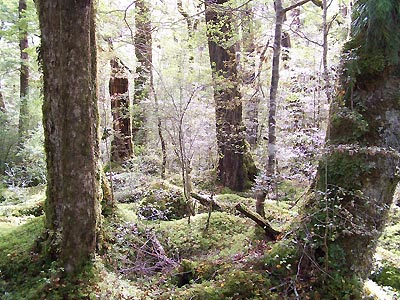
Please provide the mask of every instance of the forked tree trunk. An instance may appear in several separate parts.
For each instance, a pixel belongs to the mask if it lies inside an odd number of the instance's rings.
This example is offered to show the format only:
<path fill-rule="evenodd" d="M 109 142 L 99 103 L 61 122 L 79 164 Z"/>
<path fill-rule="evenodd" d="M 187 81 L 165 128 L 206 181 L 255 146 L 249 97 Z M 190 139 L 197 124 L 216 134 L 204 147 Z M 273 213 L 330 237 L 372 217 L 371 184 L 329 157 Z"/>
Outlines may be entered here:
<path fill-rule="evenodd" d="M 235 34 L 234 23 L 232 19 L 232 13 L 225 7 L 224 9 L 220 6 L 227 3 L 227 0 L 209 1 L 206 1 L 206 17 L 209 52 L 214 85 L 214 96 L 216 115 L 216 133 L 219 159 L 218 168 L 218 177 L 223 185 L 237 191 L 243 190 L 246 177 L 244 166 L 244 155 L 245 149 L 244 134 L 244 130 L 242 122 L 242 101 L 240 93 L 238 89 L 239 81 L 238 79 L 235 43 L 231 43 Z"/>
<path fill-rule="evenodd" d="M 129 86 L 127 71 L 118 58 L 115 58 L 110 61 L 111 69 L 111 76 L 109 82 L 109 91 L 111 98 L 111 108 L 113 120 L 113 138 L 111 146 L 111 157 L 113 161 L 120 162 L 131 157 L 133 153 L 131 122 L 130 105 L 128 88 Z"/>
<path fill-rule="evenodd" d="M 132 132 L 134 143 L 140 145 L 144 144 L 146 140 L 145 123 L 145 117 L 144 102 L 149 100 L 149 96 L 151 91 L 152 77 L 152 40 L 151 13 L 149 7 L 149 0 L 137 0 L 135 3 L 136 12 L 135 13 L 135 32 L 134 41 L 136 60 L 137 58 L 136 76 L 134 82 L 134 97 L 133 101 L 134 111 L 134 115 L 132 121 Z"/>
<path fill-rule="evenodd" d="M 37 0 L 37 4 L 41 33 L 41 48 L 40 53 L 44 79 L 44 100 L 43 111 L 44 117 L 45 145 L 47 160 L 48 180 L 46 206 L 46 225 L 48 232 L 48 244 L 49 254 L 60 263 L 67 273 L 77 273 L 97 248 L 101 193 L 100 188 L 98 123 L 99 119 L 97 106 L 96 65 L 96 48 L 93 1 L 46 0 Z"/>
<path fill-rule="evenodd" d="M 19 15 L 19 38 L 20 60 L 20 106 L 18 132 L 20 143 L 21 143 L 29 128 L 29 118 L 28 103 L 29 81 L 29 68 L 28 61 L 29 57 L 26 51 L 28 47 L 28 35 L 27 22 L 25 14 L 27 9 L 27 5 L 26 0 L 19 0 L 19 5 L 18 9 Z"/>

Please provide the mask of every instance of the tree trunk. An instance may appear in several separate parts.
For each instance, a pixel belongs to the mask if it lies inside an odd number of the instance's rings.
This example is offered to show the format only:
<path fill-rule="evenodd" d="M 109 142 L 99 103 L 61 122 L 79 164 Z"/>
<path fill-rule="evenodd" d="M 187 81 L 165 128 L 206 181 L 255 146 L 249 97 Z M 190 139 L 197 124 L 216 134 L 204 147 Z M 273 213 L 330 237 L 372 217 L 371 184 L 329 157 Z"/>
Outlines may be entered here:
<path fill-rule="evenodd" d="M 158 135 L 160 140 L 162 157 L 161 167 L 160 178 L 165 179 L 166 170 L 167 158 L 167 150 L 162 128 L 162 122 L 159 110 L 159 105 L 158 98 L 155 91 L 153 82 L 153 78 L 151 81 L 151 89 L 153 93 L 155 107 L 155 111 L 157 118 L 157 129 Z"/>
<path fill-rule="evenodd" d="M 218 166 L 218 175 L 219 179 L 224 186 L 236 191 L 243 191 L 246 178 L 244 167 L 244 153 L 245 149 L 244 136 L 244 130 L 242 122 L 242 102 L 240 93 L 238 89 L 239 82 L 237 71 L 237 63 L 235 55 L 236 52 L 234 39 L 235 33 L 231 12 L 221 8 L 221 4 L 227 3 L 227 0 L 212 1 L 208 0 L 206 3 L 206 21 L 208 28 L 208 45 L 214 85 L 214 95 L 216 114 L 216 133 L 219 159 Z"/>
<path fill-rule="evenodd" d="M 137 61 L 136 74 L 134 82 L 134 89 L 135 89 L 133 102 L 134 110 L 134 114 L 132 122 L 132 131 L 134 143 L 142 146 L 146 140 L 146 135 L 144 126 L 145 120 L 144 102 L 149 100 L 149 95 L 151 90 L 152 74 L 152 39 L 151 16 L 148 0 L 138 0 L 135 4 L 136 9 L 135 18 L 135 27 L 136 29 L 134 39 L 135 53 Z"/>
<path fill-rule="evenodd" d="M 298 264 L 298 274 L 307 279 L 316 278 L 326 286 L 332 285 L 340 289 L 336 291 L 330 290 L 329 293 L 336 295 L 336 299 L 344 299 L 346 291 L 350 290 L 353 295 L 346 293 L 346 298 L 351 299 L 355 293 L 354 277 L 365 278 L 369 273 L 377 240 L 383 230 L 388 212 L 393 201 L 394 190 L 399 181 L 399 175 L 396 169 L 399 164 L 400 135 L 398 130 L 400 122 L 400 93 L 398 88 L 400 83 L 398 56 L 399 46 L 394 50 L 397 60 L 390 60 L 388 53 L 391 40 L 382 40 L 375 49 L 370 42 L 377 37 L 367 35 L 370 26 L 382 26 L 382 22 L 377 24 L 368 15 L 359 17 L 359 22 L 352 22 L 353 36 L 346 46 L 344 57 L 349 58 L 344 62 L 339 90 L 331 105 L 331 111 L 327 135 L 327 147 L 325 156 L 320 162 L 315 183 L 315 191 L 309 198 L 303 210 L 303 214 L 296 233 L 298 241 L 302 240 L 300 250 L 301 259 Z M 383 55 L 386 59 L 383 68 L 375 69 L 374 65 L 363 63 L 367 61 L 374 61 Z M 399 24 L 399 15 L 392 12 L 389 13 L 392 19 L 390 24 Z M 331 295 L 325 295 L 327 299 L 334 299 Z M 352 73 L 355 68 L 360 72 Z M 377 30 L 379 37 L 382 31 Z M 361 27 L 362 21 L 367 22 Z M 319 285 L 313 282 L 314 287 Z M 368 12 L 367 8 L 362 13 Z"/>
<path fill-rule="evenodd" d="M 358 271 L 365 275 L 369 269 L 376 241 L 382 231 L 388 211 L 393 199 L 394 190 L 399 180 L 396 168 L 399 162 L 399 155 L 396 149 L 400 149 L 400 136 L 398 132 L 400 105 L 398 101 L 400 95 L 398 88 L 400 81 L 400 77 L 392 74 L 369 82 L 361 82 L 353 91 L 353 97 L 357 98 L 358 104 L 356 108 L 351 108 L 350 99 L 336 98 L 333 104 L 330 120 L 328 142 L 328 152 L 325 159 L 320 162 L 316 183 L 317 190 L 315 197 L 311 198 L 306 206 L 308 212 L 319 212 L 314 215 L 310 213 L 307 219 L 308 226 L 319 224 L 325 229 L 332 223 L 336 228 L 329 228 L 329 232 L 322 232 L 323 236 L 327 235 L 328 242 L 322 249 L 327 254 L 333 246 L 342 248 L 347 265 L 345 269 Z"/>
<path fill-rule="evenodd" d="M 120 162 L 131 157 L 133 153 L 130 109 L 129 94 L 128 89 L 129 85 L 127 73 L 126 69 L 117 57 L 110 61 L 111 69 L 111 76 L 109 82 L 109 91 L 111 98 L 111 108 L 113 120 L 113 130 L 114 134 L 111 147 L 111 156 L 113 161 Z"/>
<path fill-rule="evenodd" d="M 245 103 L 244 109 L 246 132 L 246 139 L 252 149 L 256 146 L 258 137 L 259 121 L 258 116 L 259 112 L 260 94 L 260 82 L 256 78 L 256 70 L 255 57 L 256 53 L 255 48 L 255 40 L 254 29 L 255 25 L 253 20 L 254 16 L 252 6 L 251 4 L 247 4 L 244 9 L 241 25 L 242 27 L 243 43 L 242 52 L 244 56 L 242 60 L 243 86 L 245 90 L 248 90 L 247 95 L 248 99 Z"/>
<path fill-rule="evenodd" d="M 19 11 L 19 36 L 20 62 L 20 111 L 19 118 L 18 135 L 21 143 L 29 128 L 29 118 L 28 103 L 29 81 L 29 68 L 28 61 L 29 57 L 26 51 L 28 47 L 28 42 L 27 21 L 25 15 L 27 9 L 27 5 L 26 0 L 19 0 L 18 13 Z"/>
<path fill-rule="evenodd" d="M 5 102 L 4 99 L 2 91 L 1 81 L 0 83 L 0 110 L 1 112 L 5 112 L 6 110 Z"/>
<path fill-rule="evenodd" d="M 322 57 L 323 69 L 323 77 L 325 82 L 324 87 L 328 103 L 331 101 L 332 95 L 331 88 L 329 71 L 328 66 L 328 47 L 329 49 L 328 40 L 329 28 L 327 20 L 328 6 L 327 0 L 322 0 L 323 8 L 323 15 L 322 20 L 323 30 L 323 53 Z"/>
<path fill-rule="evenodd" d="M 268 125 L 268 160 L 266 166 L 266 177 L 263 183 L 264 187 L 260 188 L 256 193 L 256 212 L 265 218 L 264 203 L 268 192 L 272 191 L 275 196 L 276 193 L 276 168 L 277 162 L 276 158 L 277 154 L 276 135 L 276 118 L 277 98 L 280 75 L 280 62 L 282 39 L 282 26 L 287 12 L 295 9 L 300 6 L 312 1 L 315 5 L 320 6 L 318 0 L 302 0 L 285 8 L 283 8 L 282 0 L 274 0 L 275 12 L 275 30 L 274 37 L 273 56 L 271 80 Z"/>
<path fill-rule="evenodd" d="M 275 24 L 275 30 L 273 52 L 272 72 L 271 79 L 268 126 L 268 159 L 266 167 L 266 182 L 263 182 L 265 190 L 259 191 L 256 192 L 256 212 L 265 219 L 264 203 L 267 195 L 267 191 L 276 189 L 275 185 L 276 159 L 277 148 L 276 143 L 276 119 L 277 95 L 279 83 L 280 62 L 282 31 L 282 24 L 284 19 L 285 13 L 283 9 L 281 0 L 275 0 L 275 15 L 276 19 Z"/>
<path fill-rule="evenodd" d="M 66 273 L 77 273 L 96 250 L 98 231 L 101 194 L 100 190 L 99 153 L 97 95 L 96 77 L 97 73 L 95 29 L 94 20 L 95 13 L 92 1 L 53 0 L 53 1 L 38 0 L 37 4 L 41 33 L 41 47 L 40 54 L 44 79 L 44 99 L 43 112 L 44 116 L 45 146 L 47 158 L 48 181 L 46 205 L 46 224 L 48 231 L 48 250 L 53 259 L 57 259 L 64 268 Z"/>

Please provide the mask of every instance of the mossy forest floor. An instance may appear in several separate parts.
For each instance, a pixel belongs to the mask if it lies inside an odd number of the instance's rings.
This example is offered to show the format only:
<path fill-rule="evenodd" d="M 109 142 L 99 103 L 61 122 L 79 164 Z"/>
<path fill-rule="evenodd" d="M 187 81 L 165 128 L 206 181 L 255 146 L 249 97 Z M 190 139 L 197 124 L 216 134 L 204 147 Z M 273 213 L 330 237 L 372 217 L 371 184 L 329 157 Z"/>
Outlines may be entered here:
<path fill-rule="evenodd" d="M 294 267 L 285 261 L 285 254 L 271 243 L 266 242 L 262 231 L 251 221 L 238 215 L 232 207 L 240 201 L 253 209 L 255 201 L 246 194 L 221 194 L 214 196 L 225 208 L 225 212 L 212 212 L 210 218 L 206 208 L 198 206 L 196 215 L 188 222 L 181 190 L 171 181 L 162 181 L 129 173 L 114 174 L 114 193 L 117 204 L 116 216 L 103 219 L 103 243 L 96 256 L 77 279 L 59 278 L 62 271 L 54 262 L 45 259 L 40 241 L 44 228 L 43 204 L 45 196 L 45 187 L 19 188 L 2 188 L 0 199 L 0 300 L 77 299 L 175 299 L 179 300 L 246 299 L 299 299 L 294 291 L 280 288 L 293 278 L 286 277 L 285 272 Z M 379 243 L 374 270 L 365 286 L 366 299 L 400 299 L 400 208 L 394 205 L 388 226 Z M 283 231 L 293 218 L 297 216 L 297 205 L 292 206 L 302 193 L 302 189 L 287 183 L 281 186 L 281 202 L 267 202 L 266 207 L 267 218 L 276 229 Z M 275 265 L 269 268 L 272 261 Z M 323 295 L 318 299 L 325 299 Z"/>

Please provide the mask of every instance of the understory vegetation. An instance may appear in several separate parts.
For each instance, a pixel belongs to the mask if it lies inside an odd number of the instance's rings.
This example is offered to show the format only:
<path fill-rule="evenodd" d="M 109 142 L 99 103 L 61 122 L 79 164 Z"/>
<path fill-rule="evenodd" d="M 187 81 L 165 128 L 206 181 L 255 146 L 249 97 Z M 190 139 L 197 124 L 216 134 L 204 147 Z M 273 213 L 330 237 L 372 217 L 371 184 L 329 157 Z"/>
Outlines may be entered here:
<path fill-rule="evenodd" d="M 45 258 L 43 202 L 45 186 L 3 188 L 0 209 L 0 294 L 2 300 L 41 299 L 185 299 L 295 299 L 299 292 L 311 299 L 329 299 L 320 294 L 302 290 L 302 282 L 297 277 L 301 267 L 296 253 L 299 249 L 287 226 L 298 216 L 297 212 L 302 202 L 303 188 L 290 182 L 282 183 L 279 190 L 280 201 L 267 201 L 266 206 L 266 218 L 276 230 L 289 233 L 280 236 L 277 243 L 268 242 L 262 229 L 235 211 L 234 204 L 241 203 L 251 207 L 255 200 L 245 193 L 235 194 L 231 192 L 215 195 L 214 199 L 224 208 L 222 212 L 209 212 L 208 208 L 197 204 L 196 216 L 191 216 L 189 224 L 187 214 L 181 214 L 184 203 L 182 189 L 172 183 L 175 179 L 161 180 L 149 174 L 138 176 L 131 169 L 122 169 L 112 174 L 117 209 L 115 214 L 103 219 L 101 248 L 92 261 L 77 278 L 61 277 L 62 271 L 56 263 Z M 376 252 L 373 272 L 363 288 L 366 299 L 397 299 L 400 295 L 400 251 L 400 208 L 394 204 L 389 217 L 389 224 L 381 238 Z M 352 283 L 337 282 L 328 286 L 338 290 L 334 293 L 330 290 L 331 299 L 352 299 L 352 292 L 360 284 L 356 281 Z M 315 284 L 320 284 L 320 278 L 314 278 Z"/>

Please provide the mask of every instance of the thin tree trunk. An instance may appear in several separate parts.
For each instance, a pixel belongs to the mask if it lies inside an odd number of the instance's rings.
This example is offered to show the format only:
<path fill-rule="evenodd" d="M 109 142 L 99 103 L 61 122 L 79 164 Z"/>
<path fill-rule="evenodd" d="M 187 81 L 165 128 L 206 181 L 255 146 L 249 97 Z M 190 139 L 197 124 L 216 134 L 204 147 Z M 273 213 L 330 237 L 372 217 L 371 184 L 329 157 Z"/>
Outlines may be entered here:
<path fill-rule="evenodd" d="M 28 104 L 29 82 L 29 67 L 28 63 L 29 57 L 26 51 L 28 47 L 28 40 L 27 23 L 25 15 L 27 9 L 27 5 L 26 0 L 19 0 L 18 13 L 19 11 L 19 38 L 20 60 L 20 108 L 18 132 L 20 143 L 21 143 L 29 128 L 29 117 Z"/>
<path fill-rule="evenodd" d="M 227 3 L 227 0 L 212 1 L 208 0 L 206 3 L 206 21 L 208 28 L 208 45 L 214 85 L 214 96 L 216 115 L 216 131 L 219 160 L 218 165 L 218 176 L 221 183 L 225 186 L 237 191 L 243 190 L 246 177 L 244 166 L 244 154 L 245 148 L 243 124 L 242 123 L 242 100 L 238 87 L 239 83 L 237 71 L 237 63 L 235 55 L 236 51 L 235 45 L 227 45 L 234 36 L 234 23 L 232 19 L 232 13 L 225 9 L 221 9 L 221 4 Z"/>
<path fill-rule="evenodd" d="M 275 30 L 274 37 L 273 56 L 272 69 L 270 93 L 269 106 L 268 131 L 268 159 L 266 167 L 266 176 L 267 182 L 263 183 L 267 185 L 267 190 L 261 190 L 256 192 L 256 212 L 265 219 L 264 205 L 268 190 L 275 190 L 275 186 L 276 158 L 277 149 L 276 142 L 276 118 L 277 96 L 279 81 L 281 45 L 282 31 L 282 25 L 285 13 L 283 9 L 281 0 L 275 0 Z"/>
<path fill-rule="evenodd" d="M 328 11 L 327 0 L 322 0 L 323 10 L 323 53 L 322 57 L 323 67 L 323 77 L 325 82 L 324 87 L 325 85 L 325 92 L 327 99 L 328 103 L 330 102 L 332 97 L 330 79 L 329 75 L 328 62 L 328 38 L 329 30 L 327 20 L 327 13 Z"/>
<path fill-rule="evenodd" d="M 280 61 L 282 38 L 282 26 L 287 12 L 294 9 L 311 1 L 316 5 L 320 6 L 317 0 L 303 0 L 291 5 L 287 8 L 283 8 L 282 0 L 274 0 L 275 8 L 275 28 L 274 37 L 273 56 L 272 69 L 270 93 L 268 126 L 268 159 L 266 167 L 266 176 L 264 184 L 267 187 L 263 187 L 256 191 L 256 212 L 265 218 L 264 204 L 267 194 L 271 190 L 273 195 L 276 195 L 276 177 L 275 179 L 276 172 L 277 160 L 276 129 L 276 120 L 277 98 L 280 74 Z"/>
<path fill-rule="evenodd" d="M 185 18 L 187 25 L 189 38 L 191 38 L 193 35 L 193 23 L 192 19 L 186 11 L 184 10 L 182 0 L 177 0 L 177 4 L 178 12 Z"/>
<path fill-rule="evenodd" d="M 142 146 L 146 141 L 145 122 L 145 117 L 144 102 L 149 100 L 149 95 L 151 90 L 152 56 L 152 39 L 151 16 L 148 0 L 136 0 L 135 5 L 136 10 L 135 17 L 135 32 L 134 41 L 136 60 L 137 58 L 136 76 L 134 82 L 134 97 L 133 102 L 135 113 L 132 122 L 132 131 L 134 143 Z"/>
<path fill-rule="evenodd" d="M 158 135 L 160 140 L 162 157 L 161 170 L 160 175 L 162 179 L 165 179 L 166 172 L 167 156 L 167 151 L 165 139 L 163 134 L 162 125 L 162 121 L 159 110 L 159 104 L 157 95 L 155 91 L 153 81 L 153 76 L 151 79 L 151 89 L 153 94 L 155 107 L 155 112 L 157 119 L 157 129 Z"/>
<path fill-rule="evenodd" d="M 67 273 L 77 273 L 97 248 L 101 195 L 100 188 L 99 153 L 97 94 L 96 78 L 97 74 L 96 57 L 96 46 L 94 22 L 95 13 L 92 1 L 53 0 L 53 1 L 37 0 L 37 6 L 41 31 L 41 58 L 44 80 L 44 101 L 43 110 L 44 116 L 45 146 L 47 158 L 48 179 L 46 205 L 46 224 L 48 231 L 48 243 L 49 255 L 58 261 Z"/>
<path fill-rule="evenodd" d="M 0 83 L 0 110 L 1 112 L 5 112 L 6 110 L 5 102 L 4 99 L 2 91 L 1 81 Z"/>

